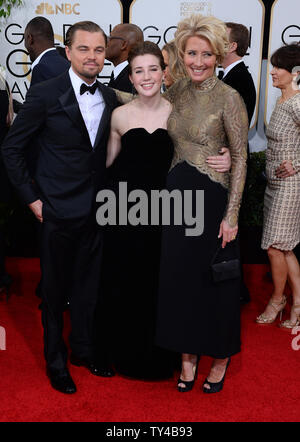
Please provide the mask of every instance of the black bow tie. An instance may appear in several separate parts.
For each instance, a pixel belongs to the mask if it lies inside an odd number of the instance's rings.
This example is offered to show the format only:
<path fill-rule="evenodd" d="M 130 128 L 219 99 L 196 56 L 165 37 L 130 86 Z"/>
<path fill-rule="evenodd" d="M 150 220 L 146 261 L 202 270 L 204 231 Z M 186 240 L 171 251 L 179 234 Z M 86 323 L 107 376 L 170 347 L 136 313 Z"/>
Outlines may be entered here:
<path fill-rule="evenodd" d="M 80 89 L 80 95 L 81 95 L 88 91 L 89 92 L 94 95 L 95 91 L 96 91 L 98 86 L 96 81 L 92 86 L 88 86 L 84 83 L 81 84 Z"/>

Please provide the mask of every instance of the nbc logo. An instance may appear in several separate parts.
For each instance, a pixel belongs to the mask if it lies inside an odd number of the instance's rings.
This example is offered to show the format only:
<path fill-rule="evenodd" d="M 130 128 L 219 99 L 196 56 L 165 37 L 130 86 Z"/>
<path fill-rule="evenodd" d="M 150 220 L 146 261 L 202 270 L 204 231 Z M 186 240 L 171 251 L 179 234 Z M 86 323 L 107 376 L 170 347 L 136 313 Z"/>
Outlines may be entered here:
<path fill-rule="evenodd" d="M 46 15 L 59 14 L 59 13 L 67 15 L 75 14 L 76 15 L 81 15 L 77 8 L 81 5 L 78 3 L 73 4 L 75 5 L 68 3 L 63 3 L 59 5 L 55 4 L 56 5 L 52 5 L 46 2 L 43 2 L 37 6 L 35 12 L 36 14 L 41 15 Z"/>
<path fill-rule="evenodd" d="M 54 14 L 54 11 L 52 6 L 47 3 L 41 3 L 41 4 L 37 6 L 35 13 L 40 15 L 47 14 Z"/>

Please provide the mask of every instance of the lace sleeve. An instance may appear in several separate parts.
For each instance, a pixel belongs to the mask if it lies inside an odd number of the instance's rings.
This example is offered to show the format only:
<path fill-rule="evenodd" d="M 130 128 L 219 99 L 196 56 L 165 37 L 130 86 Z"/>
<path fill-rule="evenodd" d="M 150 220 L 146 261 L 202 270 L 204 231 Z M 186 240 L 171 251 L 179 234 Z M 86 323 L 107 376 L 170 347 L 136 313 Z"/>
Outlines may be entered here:
<path fill-rule="evenodd" d="M 236 91 L 230 91 L 226 100 L 226 105 L 224 111 L 224 124 L 230 150 L 232 165 L 230 175 L 230 184 L 228 196 L 228 202 L 224 218 L 232 228 L 238 224 L 238 216 L 245 182 L 246 174 L 247 146 L 248 136 L 248 119 L 245 105 Z"/>
<path fill-rule="evenodd" d="M 184 85 L 186 81 L 180 80 L 178 80 L 170 87 L 164 92 L 162 96 L 172 104 L 175 102 L 181 94 L 181 90 Z"/>

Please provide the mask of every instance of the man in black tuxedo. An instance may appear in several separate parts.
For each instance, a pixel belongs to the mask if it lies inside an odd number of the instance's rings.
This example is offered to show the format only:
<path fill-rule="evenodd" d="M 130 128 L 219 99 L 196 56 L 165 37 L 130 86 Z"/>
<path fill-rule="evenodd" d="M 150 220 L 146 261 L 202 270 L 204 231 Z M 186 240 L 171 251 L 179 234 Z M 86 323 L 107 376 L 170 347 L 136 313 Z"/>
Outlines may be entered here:
<path fill-rule="evenodd" d="M 70 64 L 66 57 L 63 57 L 54 45 L 54 33 L 53 28 L 49 20 L 43 17 L 35 17 L 27 24 L 24 33 L 24 44 L 32 63 L 31 67 L 32 71 L 31 78 L 30 87 L 39 83 L 50 79 L 56 77 L 66 71 L 70 68 Z M 34 170 L 36 166 L 39 149 L 38 143 L 34 143 L 26 153 L 26 160 L 31 173 L 34 174 Z M 41 298 L 41 284 L 39 283 L 36 289 L 36 295 Z M 17 102 L 14 103 L 15 112 L 18 113 L 22 104 Z"/>
<path fill-rule="evenodd" d="M 224 74 L 221 80 L 239 92 L 245 103 L 248 115 L 249 125 L 250 123 L 254 112 L 256 100 L 256 89 L 252 77 L 243 60 L 249 46 L 249 31 L 244 25 L 227 21 L 226 25 L 230 44 L 229 50 L 224 59 L 222 65 L 224 69 Z M 241 292 L 240 299 L 242 304 L 248 303 L 250 300 L 250 294 L 244 282 L 243 273 L 242 271 L 241 286 Z M 248 159 L 250 154 L 249 143 L 247 147 Z M 247 184 L 245 187 L 245 194 L 247 190 Z"/>
<path fill-rule="evenodd" d="M 112 62 L 114 66 L 108 86 L 126 92 L 132 93 L 132 84 L 129 79 L 128 55 L 132 47 L 144 41 L 143 32 L 137 25 L 131 24 L 120 24 L 114 27 L 108 39 L 108 44 L 106 52 L 106 59 Z"/>
<path fill-rule="evenodd" d="M 227 21 L 226 25 L 230 43 L 229 50 L 224 59 L 222 65 L 224 69 L 224 73 L 222 80 L 227 84 L 239 92 L 245 103 L 247 109 L 249 125 L 251 121 L 255 107 L 256 99 L 256 89 L 252 77 L 243 60 L 249 46 L 249 31 L 244 25 Z"/>
<path fill-rule="evenodd" d="M 24 104 L 4 142 L 2 150 L 6 167 L 12 182 L 42 225 L 41 246 L 42 292 L 42 319 L 44 330 L 44 348 L 48 375 L 54 388 L 65 393 L 75 393 L 76 387 L 67 368 L 68 353 L 63 338 L 63 308 L 67 291 L 70 304 L 71 333 L 70 337 L 71 363 L 78 366 L 86 366 L 94 375 L 107 376 L 113 375 L 110 368 L 97 365 L 94 360 L 93 335 L 93 321 L 99 286 L 102 243 L 102 232 L 96 222 L 96 193 L 106 185 L 106 147 L 110 129 L 111 112 L 118 104 L 113 91 L 96 81 L 97 74 L 102 70 L 105 58 L 106 37 L 102 29 L 93 22 L 81 22 L 69 27 L 66 38 L 66 52 L 72 67 L 60 76 L 31 87 Z M 39 140 L 40 150 L 35 176 L 30 176 L 24 157 L 25 150 L 35 138 Z"/>

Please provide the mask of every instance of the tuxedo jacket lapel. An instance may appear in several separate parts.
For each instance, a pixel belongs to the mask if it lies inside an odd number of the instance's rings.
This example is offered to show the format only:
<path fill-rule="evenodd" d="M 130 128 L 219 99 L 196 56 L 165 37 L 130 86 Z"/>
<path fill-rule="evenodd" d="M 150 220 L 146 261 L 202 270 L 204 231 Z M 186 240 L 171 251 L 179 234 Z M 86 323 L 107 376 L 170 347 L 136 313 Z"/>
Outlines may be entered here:
<path fill-rule="evenodd" d="M 79 127 L 82 132 L 86 137 L 90 143 L 89 135 L 85 124 L 83 119 L 72 85 L 64 94 L 60 96 L 59 100 L 63 109 L 67 113 L 69 117 L 74 123 L 78 127 Z"/>
<path fill-rule="evenodd" d="M 85 136 L 89 144 L 92 148 L 89 135 L 78 104 L 68 73 L 62 82 L 61 88 L 63 92 L 59 99 L 61 105 L 63 109 L 74 123 L 82 132 Z M 109 123 L 111 116 L 112 109 L 112 105 L 111 101 L 108 96 L 107 92 L 106 87 L 97 81 L 99 90 L 104 98 L 105 105 L 101 119 L 99 124 L 97 133 L 94 144 L 93 149 L 96 149 L 99 144 L 104 133 L 106 127 Z"/>

